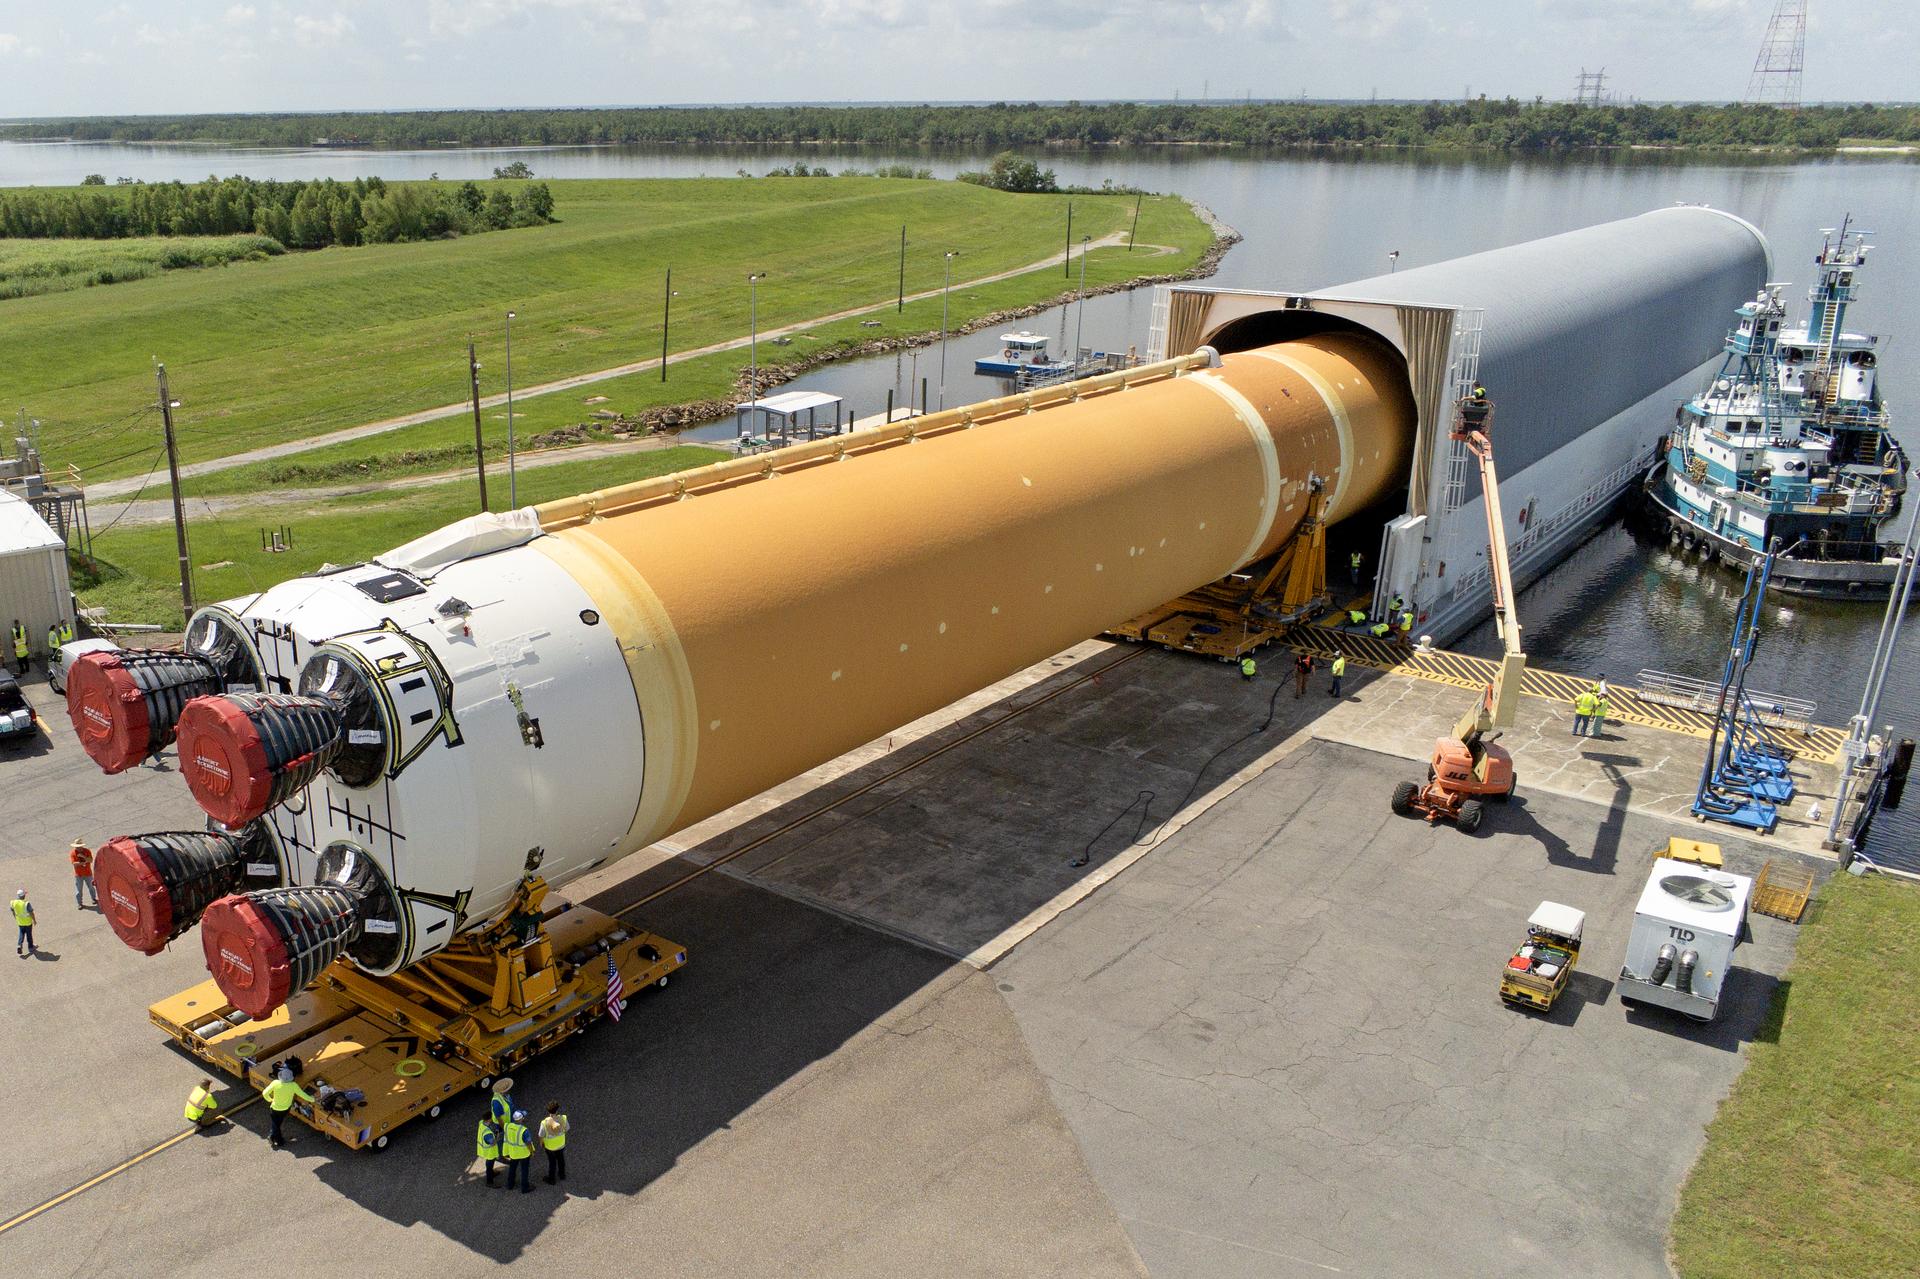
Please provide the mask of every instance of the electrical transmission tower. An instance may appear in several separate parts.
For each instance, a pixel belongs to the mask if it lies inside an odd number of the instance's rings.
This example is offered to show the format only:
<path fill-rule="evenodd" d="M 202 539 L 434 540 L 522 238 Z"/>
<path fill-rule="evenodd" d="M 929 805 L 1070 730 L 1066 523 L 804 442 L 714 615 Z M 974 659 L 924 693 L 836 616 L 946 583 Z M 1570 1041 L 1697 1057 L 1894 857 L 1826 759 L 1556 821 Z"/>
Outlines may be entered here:
<path fill-rule="evenodd" d="M 1754 64 L 1745 100 L 1749 103 L 1774 105 L 1794 109 L 1801 105 L 1802 79 L 1808 0 L 1777 0 L 1767 30 Z"/>
<path fill-rule="evenodd" d="M 1591 73 L 1582 68 L 1579 74 L 1575 100 L 1575 105 L 1597 107 L 1602 106 L 1605 99 L 1604 89 L 1606 78 L 1605 67 Z"/>

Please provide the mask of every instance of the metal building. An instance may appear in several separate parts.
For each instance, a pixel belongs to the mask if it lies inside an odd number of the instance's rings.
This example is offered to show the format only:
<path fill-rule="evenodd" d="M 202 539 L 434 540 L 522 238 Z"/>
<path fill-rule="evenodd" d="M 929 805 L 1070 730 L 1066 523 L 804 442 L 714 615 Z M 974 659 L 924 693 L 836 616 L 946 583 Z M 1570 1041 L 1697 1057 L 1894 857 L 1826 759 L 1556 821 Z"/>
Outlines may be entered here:
<path fill-rule="evenodd" d="M 35 656 L 43 653 L 49 626 L 58 619 L 71 619 L 71 588 L 64 542 L 33 509 L 25 499 L 0 488 L 0 639 L 4 639 L 14 620 L 24 622 Z M 12 661 L 11 642 L 6 639 L 5 660 Z"/>
<path fill-rule="evenodd" d="M 1390 512 L 1380 545 L 1378 598 L 1400 591 L 1421 613 L 1419 629 L 1444 643 L 1485 617 L 1490 609 L 1484 518 L 1476 477 L 1462 446 L 1448 439 L 1449 405 L 1476 380 L 1485 383 L 1497 406 L 1494 434 L 1515 573 L 1522 586 L 1559 560 L 1610 511 L 1621 494 L 1653 464 L 1659 439 L 1706 364 L 1721 348 L 1729 318 L 1770 276 L 1771 253 L 1761 232 L 1735 215 L 1701 206 L 1677 206 L 1568 233 L 1327 289 L 1299 293 L 1171 286 L 1156 305 L 1153 355 L 1208 345 L 1227 352 L 1320 332 L 1370 330 L 1401 352 L 1419 418 L 1403 513 Z"/>

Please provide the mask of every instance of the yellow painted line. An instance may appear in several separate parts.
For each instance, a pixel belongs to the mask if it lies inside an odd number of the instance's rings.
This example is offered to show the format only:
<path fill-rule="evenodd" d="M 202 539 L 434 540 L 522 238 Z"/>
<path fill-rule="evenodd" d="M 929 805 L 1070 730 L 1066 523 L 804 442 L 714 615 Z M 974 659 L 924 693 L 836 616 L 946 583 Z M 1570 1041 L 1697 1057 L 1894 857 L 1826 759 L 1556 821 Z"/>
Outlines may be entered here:
<path fill-rule="evenodd" d="M 197 1127 L 189 1127 L 95 1176 L 0 1224 L 0 1236 L 114 1178 L 195 1135 L 201 1130 Z M 219 1113 L 218 1121 L 230 1121 L 233 1115 L 258 1103 L 262 1099 L 257 1095 Z"/>
<path fill-rule="evenodd" d="M 1349 660 L 1393 674 L 1405 675 L 1462 688 L 1483 688 L 1493 680 L 1499 666 L 1490 660 L 1446 650 L 1423 652 L 1323 625 L 1296 627 L 1284 640 L 1290 647 L 1330 658 L 1336 646 L 1345 650 Z M 1616 685 L 1608 714 L 1611 719 L 1704 739 L 1712 733 L 1713 716 L 1702 712 L 1641 701 L 1633 688 Z M 1526 696 L 1568 704 L 1593 681 L 1565 673 L 1529 666 L 1521 683 Z M 1789 747 L 1803 758 L 1837 763 L 1845 732 L 1829 726 L 1814 726 L 1807 735 L 1781 732 Z"/>

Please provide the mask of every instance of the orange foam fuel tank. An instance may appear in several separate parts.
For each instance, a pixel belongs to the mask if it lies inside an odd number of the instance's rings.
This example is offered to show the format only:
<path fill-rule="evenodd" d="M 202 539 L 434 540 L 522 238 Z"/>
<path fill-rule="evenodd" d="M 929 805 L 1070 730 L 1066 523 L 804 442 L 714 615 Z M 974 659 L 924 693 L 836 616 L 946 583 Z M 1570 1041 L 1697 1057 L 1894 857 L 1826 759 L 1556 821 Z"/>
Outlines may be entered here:
<path fill-rule="evenodd" d="M 341 953 L 372 973 L 395 972 L 498 916 L 529 871 L 560 885 L 1277 549 L 1300 525 L 1313 483 L 1324 485 L 1331 521 L 1375 503 L 1406 481 L 1415 414 L 1400 356 L 1370 337 L 1340 333 L 1218 356 L 1211 351 L 536 507 L 464 520 L 359 567 L 293 580 L 196 614 L 180 661 L 108 654 L 82 659 L 71 679 L 70 711 L 83 744 L 107 768 L 123 768 L 178 737 L 181 773 L 206 811 L 241 841 L 122 840 L 113 874 L 128 900 L 105 911 L 127 940 L 149 951 L 199 920 L 209 966 L 234 1004 L 260 1016 Z M 208 884 L 235 888 L 209 903 Z"/>

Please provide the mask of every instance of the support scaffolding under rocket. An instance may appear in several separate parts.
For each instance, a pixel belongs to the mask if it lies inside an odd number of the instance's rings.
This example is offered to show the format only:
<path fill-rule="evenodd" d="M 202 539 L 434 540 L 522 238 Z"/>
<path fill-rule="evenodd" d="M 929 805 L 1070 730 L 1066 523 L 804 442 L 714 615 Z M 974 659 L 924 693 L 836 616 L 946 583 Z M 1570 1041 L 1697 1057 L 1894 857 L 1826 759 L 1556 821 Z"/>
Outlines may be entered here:
<path fill-rule="evenodd" d="M 182 654 L 117 653 L 84 658 L 70 675 L 70 715 L 83 746 L 109 772 L 129 767 L 177 738 L 181 772 L 215 829 L 110 840 L 95 865 L 104 914 L 124 941 L 151 954 L 198 923 L 209 968 L 233 1005 L 257 1017 L 278 1006 L 342 953 L 371 974 L 395 973 L 497 917 L 530 872 L 561 885 L 1141 612 L 1273 553 L 1298 527 L 1312 483 L 1324 484 L 1333 521 L 1383 499 L 1406 480 L 1415 415 L 1399 353 L 1367 335 L 1320 335 L 1218 358 L 1211 351 L 1096 379 L 529 509 L 463 521 L 366 564 L 301 578 L 196 613 Z"/>

